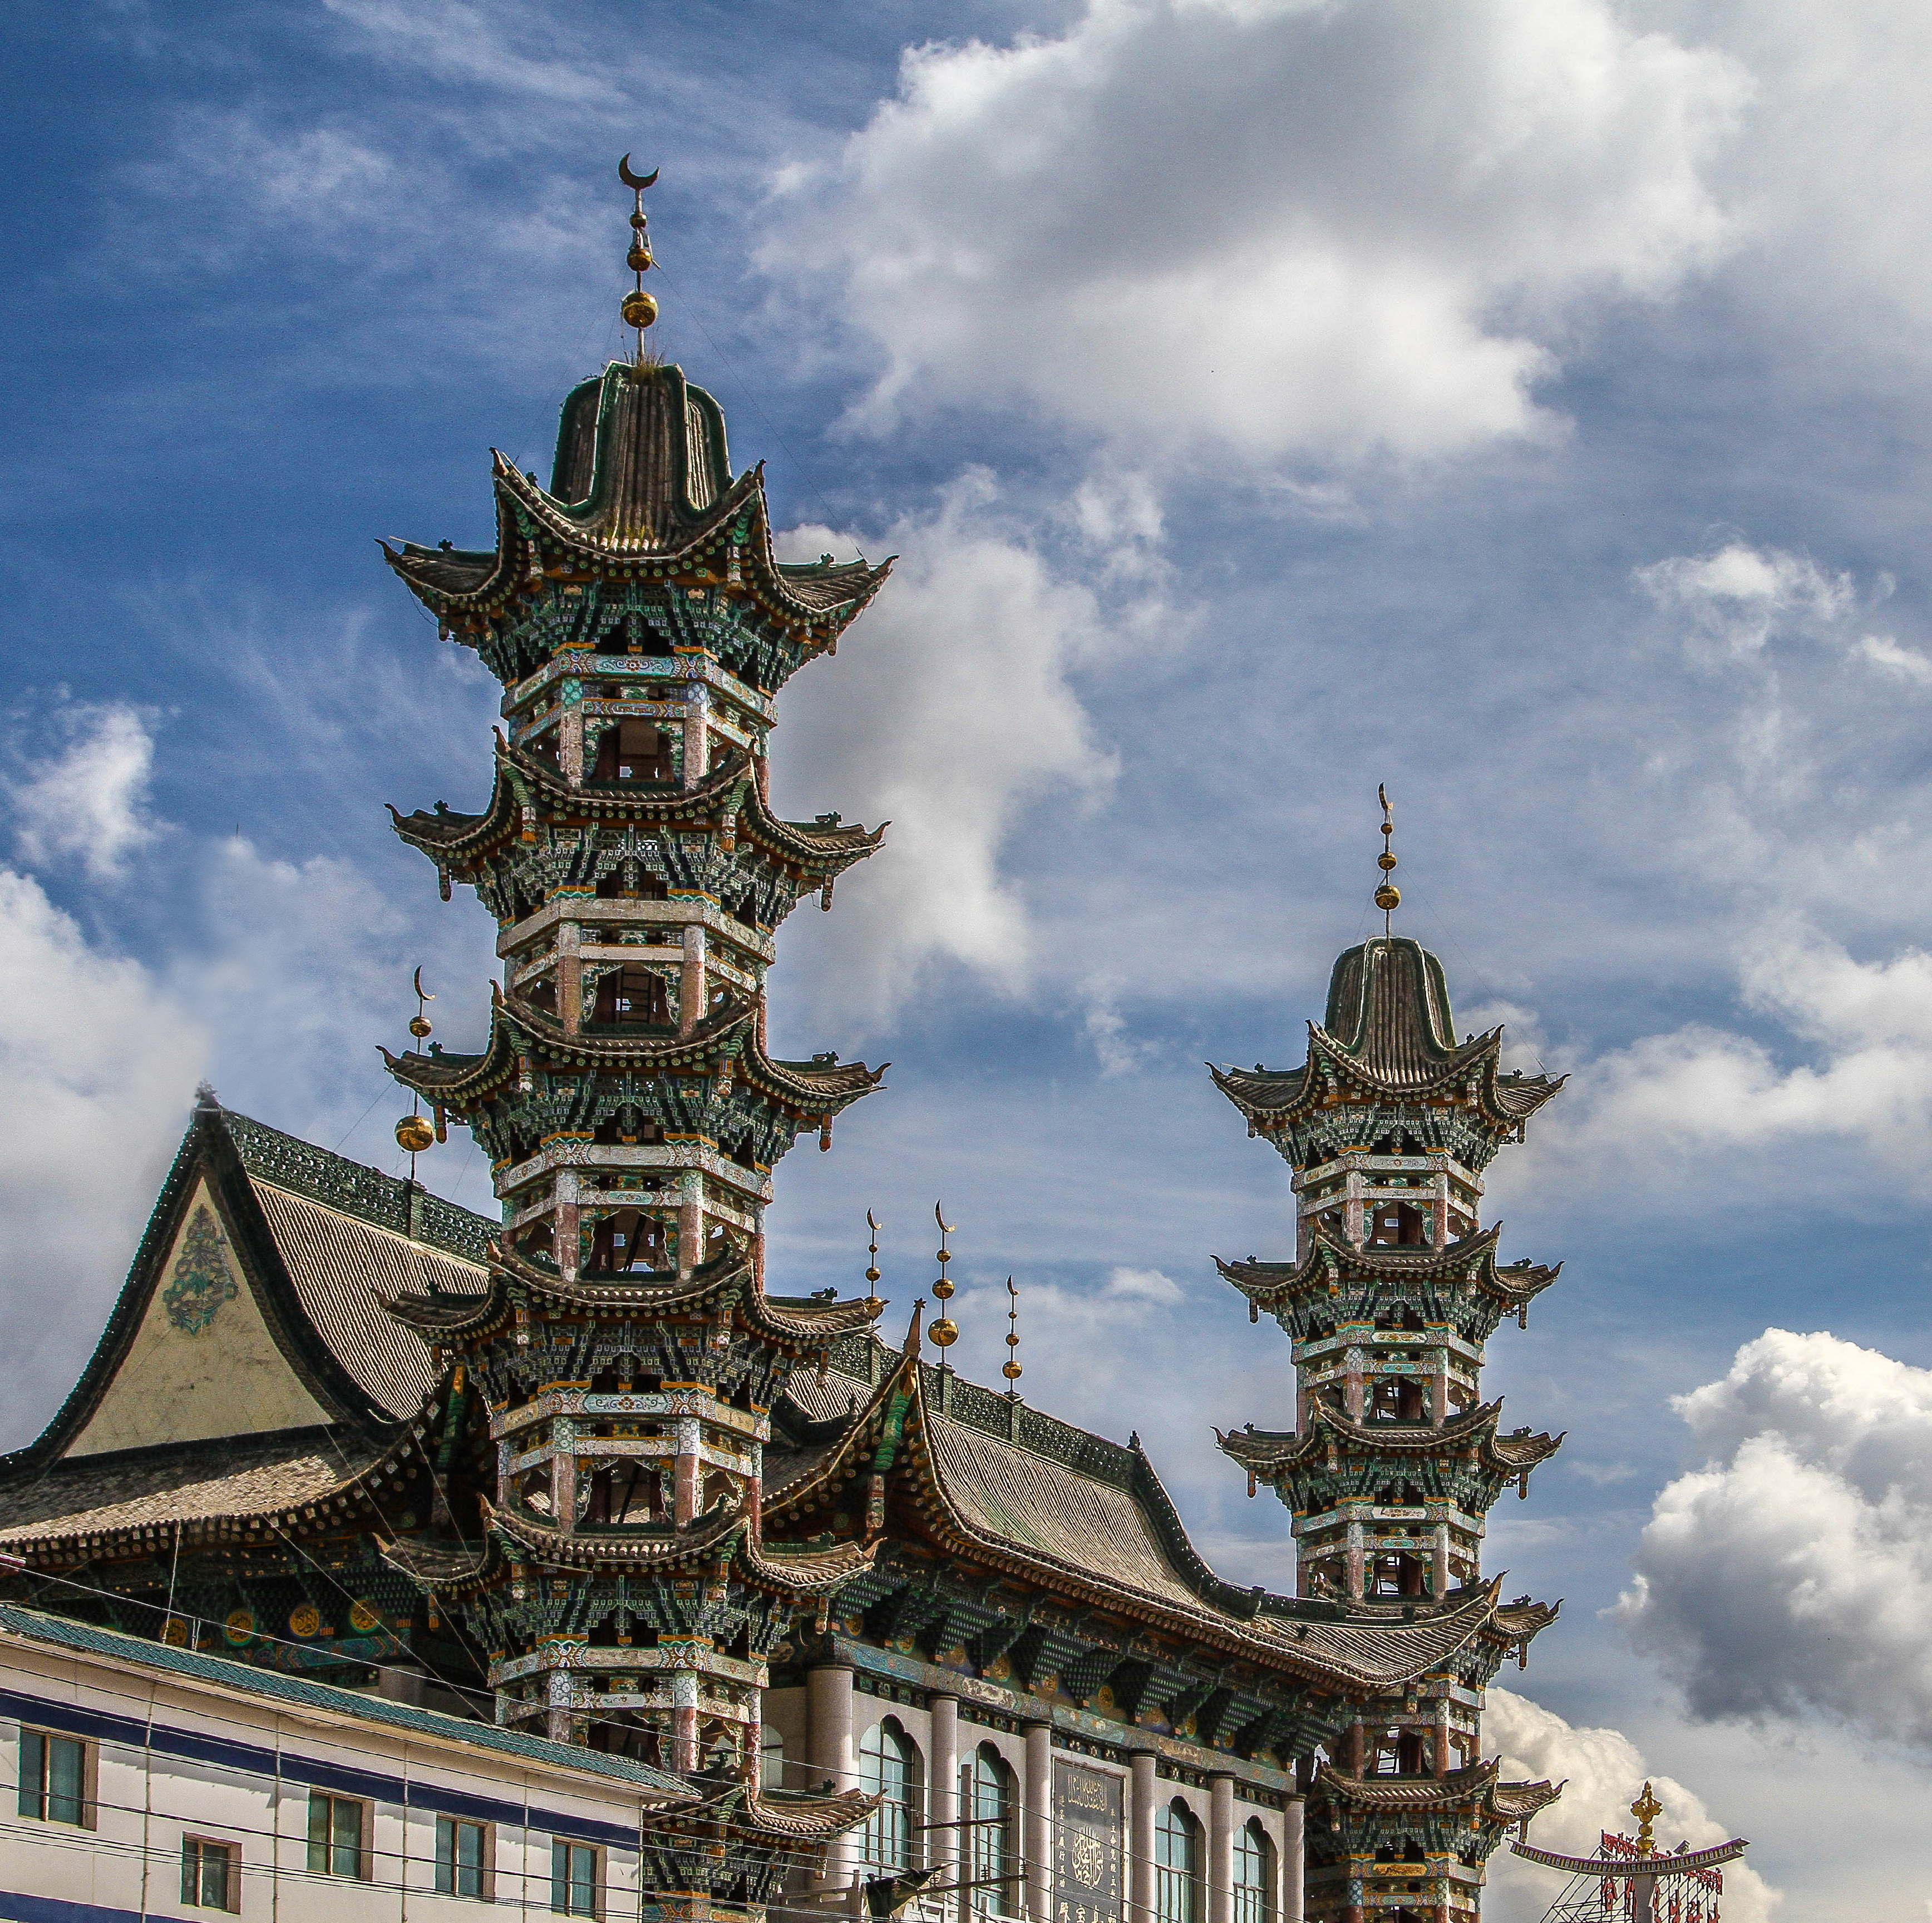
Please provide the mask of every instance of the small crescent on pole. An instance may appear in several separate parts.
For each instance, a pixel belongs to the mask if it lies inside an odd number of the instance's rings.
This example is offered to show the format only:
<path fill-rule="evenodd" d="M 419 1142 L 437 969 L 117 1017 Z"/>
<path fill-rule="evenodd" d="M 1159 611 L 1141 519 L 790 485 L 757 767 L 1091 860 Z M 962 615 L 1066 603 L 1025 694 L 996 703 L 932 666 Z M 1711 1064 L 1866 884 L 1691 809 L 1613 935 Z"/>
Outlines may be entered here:
<path fill-rule="evenodd" d="M 646 176 L 640 177 L 632 172 L 629 165 L 630 156 L 628 152 L 620 160 L 617 171 L 621 182 L 627 186 L 640 191 L 652 186 L 658 180 L 660 170 L 655 169 Z"/>
<path fill-rule="evenodd" d="M 421 981 L 421 968 L 419 964 L 415 971 L 413 980 L 414 992 L 417 993 L 420 1000 L 424 1001 L 436 998 L 434 995 L 428 993 L 423 989 Z"/>

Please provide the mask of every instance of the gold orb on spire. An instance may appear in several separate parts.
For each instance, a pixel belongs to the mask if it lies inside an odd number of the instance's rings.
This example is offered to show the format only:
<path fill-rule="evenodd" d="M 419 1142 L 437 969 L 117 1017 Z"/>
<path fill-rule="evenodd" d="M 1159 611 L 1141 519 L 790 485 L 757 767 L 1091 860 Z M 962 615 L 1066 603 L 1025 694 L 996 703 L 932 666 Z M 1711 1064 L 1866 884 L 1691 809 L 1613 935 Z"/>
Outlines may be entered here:
<path fill-rule="evenodd" d="M 619 162 L 618 173 L 620 181 L 634 192 L 634 212 L 628 219 L 632 233 L 626 263 L 636 277 L 636 286 L 624 296 L 620 308 L 622 322 L 638 331 L 638 360 L 640 368 L 644 364 L 643 332 L 657 321 L 660 309 L 655 297 L 644 290 L 643 276 L 654 265 L 643 199 L 644 192 L 659 177 L 657 169 L 642 176 L 632 171 L 628 153 Z"/>
<path fill-rule="evenodd" d="M 394 1135 L 399 1146 L 412 1156 L 428 1150 L 434 1143 L 434 1131 L 429 1122 L 417 1113 L 400 1118 L 395 1125 Z"/>
<path fill-rule="evenodd" d="M 1393 850 L 1391 839 L 1394 832 L 1392 811 L 1384 784 L 1378 784 L 1378 799 L 1384 817 L 1380 826 L 1384 845 L 1376 861 L 1383 878 L 1372 896 L 1376 906 L 1385 914 L 1385 934 L 1390 931 L 1388 919 L 1402 899 L 1400 891 L 1388 878 L 1399 862 Z"/>

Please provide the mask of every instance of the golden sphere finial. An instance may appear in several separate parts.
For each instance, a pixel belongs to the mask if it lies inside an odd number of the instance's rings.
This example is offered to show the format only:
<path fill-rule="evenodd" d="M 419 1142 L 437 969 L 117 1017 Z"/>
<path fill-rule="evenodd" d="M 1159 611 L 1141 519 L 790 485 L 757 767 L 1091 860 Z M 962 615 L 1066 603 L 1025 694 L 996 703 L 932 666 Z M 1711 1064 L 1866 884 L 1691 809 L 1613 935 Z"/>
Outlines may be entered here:
<path fill-rule="evenodd" d="M 412 1156 L 428 1150 L 434 1143 L 434 1131 L 429 1122 L 419 1114 L 413 1113 L 398 1120 L 394 1134 L 399 1145 Z"/>
<path fill-rule="evenodd" d="M 959 1332 L 957 1324 L 949 1318 L 942 1317 L 929 1324 L 927 1333 L 932 1342 L 943 1350 L 949 1348 L 958 1340 Z"/>
<path fill-rule="evenodd" d="M 1386 913 L 1391 911 L 1400 904 L 1402 898 L 1400 890 L 1391 884 L 1384 883 L 1376 890 L 1373 898 L 1376 905 Z"/>

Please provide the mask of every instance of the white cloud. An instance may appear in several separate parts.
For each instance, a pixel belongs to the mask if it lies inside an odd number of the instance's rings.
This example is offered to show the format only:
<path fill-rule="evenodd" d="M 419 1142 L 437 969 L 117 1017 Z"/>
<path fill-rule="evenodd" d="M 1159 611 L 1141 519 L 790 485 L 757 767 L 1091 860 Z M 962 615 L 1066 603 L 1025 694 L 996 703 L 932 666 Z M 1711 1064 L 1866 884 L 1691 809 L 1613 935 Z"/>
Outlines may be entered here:
<path fill-rule="evenodd" d="M 136 962 L 93 948 L 72 919 L 51 904 L 34 878 L 0 868 L 0 1082 L 8 1090 L 0 1114 L 0 1292 L 12 1358 L 6 1401 L 11 1447 L 24 1442 L 77 1375 L 99 1331 L 190 1107 L 210 1048 L 207 1034 Z"/>
<path fill-rule="evenodd" d="M 1630 1738 L 1614 1729 L 1574 1726 L 1534 1701 L 1504 1689 L 1490 1688 L 1484 1721 L 1484 1751 L 1501 1756 L 1505 1779 L 1568 1782 L 1562 1798 L 1534 1820 L 1529 1839 L 1537 1846 L 1568 1855 L 1594 1854 L 1603 1831 L 1636 1833 L 1629 1807 L 1647 1780 L 1664 1808 L 1655 1833 L 1666 1849 L 1686 1840 L 1696 1849 L 1730 1840 L 1732 1832 L 1709 1813 L 1702 1799 L 1675 1780 L 1653 1769 Z M 1535 1923 L 1564 1888 L 1562 1874 L 1511 1856 L 1506 1843 L 1491 1858 L 1484 1912 L 1491 1923 Z M 1767 1923 L 1779 1898 L 1747 1862 L 1725 1868 L 1722 1912 L 1730 1923 Z"/>
<path fill-rule="evenodd" d="M 1738 1351 L 1728 1375 L 1674 1402 L 1708 1460 L 1659 1494 L 1635 1556 L 1636 1579 L 1618 1612 L 1641 1650 L 1657 1658 L 1683 1686 L 1692 1713 L 1705 1718 L 1793 1719 L 1823 1714 L 1870 1736 L 1932 1745 L 1932 1373 L 1829 1335 L 1772 1329 Z"/>
<path fill-rule="evenodd" d="M 1701 634 L 1720 643 L 1735 656 L 1760 650 L 1774 633 L 1786 628 L 1810 634 L 1829 632 L 1858 605 L 1857 592 L 1850 574 L 1828 574 L 1808 558 L 1774 548 L 1760 550 L 1735 541 L 1720 550 L 1702 556 L 1672 557 L 1636 569 L 1636 580 L 1660 606 L 1679 608 L 1690 614 Z"/>
<path fill-rule="evenodd" d="M 1806 1188 L 1842 1200 L 1847 1184 L 1924 1188 L 1924 1143 L 1932 1123 L 1932 953 L 1910 947 L 1882 960 L 1862 961 L 1802 920 L 1783 917 L 1760 925 L 1737 959 L 1744 1003 L 1781 1032 L 1783 1058 L 1762 1039 L 1707 1024 L 1692 1023 L 1590 1059 L 1553 1058 L 1550 1064 L 1576 1071 L 1562 1097 L 1532 1132 L 1532 1155 L 1504 1178 L 1519 1188 L 1547 1184 L 1556 1165 L 1592 1172 L 1592 1180 L 1642 1180 L 1652 1202 L 1676 1199 L 1708 1209 L 1714 1190 L 1731 1200 L 1773 1185 L 1790 1195 Z M 1859 1166 L 1818 1157 L 1820 1150 L 1855 1149 Z M 1803 1158 L 1774 1151 L 1803 1148 Z"/>
<path fill-rule="evenodd" d="M 832 261 L 850 318 L 884 359 L 867 412 L 875 423 L 942 402 L 1041 410 L 1120 444 L 1214 445 L 1268 461 L 1300 449 L 1428 456 L 1544 428 L 1530 391 L 1554 369 L 1570 313 L 1585 298 L 1662 296 L 1723 248 L 1726 223 L 1700 176 L 1748 92 L 1743 72 L 1726 56 L 1630 28 L 1604 0 L 1496 0 L 1420 10 L 1387 0 L 1316 5 L 1304 0 L 1092 0 L 1063 34 L 922 46 L 904 56 L 898 98 L 881 106 L 829 168 L 796 167 L 783 177 L 769 264 L 788 274 Z"/>
<path fill-rule="evenodd" d="M 1010 991 L 1028 980 L 1033 958 L 1028 906 L 1001 864 L 1002 850 L 1024 808 L 1052 794 L 1072 806 L 1102 789 L 1113 772 L 1070 679 L 1076 666 L 1115 644 L 1094 594 L 1001 521 L 991 479 L 976 472 L 953 484 L 934 518 L 891 529 L 889 544 L 905 554 L 878 599 L 842 640 L 837 662 L 814 666 L 790 688 L 773 765 L 783 807 L 801 816 L 836 805 L 850 818 L 892 822 L 884 848 L 839 884 L 836 946 L 812 972 L 813 1008 L 823 1018 L 861 1025 L 884 1022 L 935 962 L 951 959 Z M 811 527 L 787 537 L 790 550 L 814 555 L 850 540 Z M 788 928 L 788 968 L 809 966 L 796 916 Z"/>
<path fill-rule="evenodd" d="M 1108 1296 L 1165 1305 L 1178 1303 L 1184 1296 L 1179 1283 L 1159 1270 L 1118 1265 L 1110 1270 L 1103 1287 Z"/>
<path fill-rule="evenodd" d="M 146 811 L 153 758 L 153 742 L 143 716 L 125 704 L 75 705 L 61 710 L 56 722 L 69 736 L 66 747 L 56 756 L 31 760 L 23 776 L 8 784 L 18 852 L 24 861 L 38 866 L 72 857 L 95 880 L 118 880 L 128 856 L 154 841 L 158 830 Z"/>

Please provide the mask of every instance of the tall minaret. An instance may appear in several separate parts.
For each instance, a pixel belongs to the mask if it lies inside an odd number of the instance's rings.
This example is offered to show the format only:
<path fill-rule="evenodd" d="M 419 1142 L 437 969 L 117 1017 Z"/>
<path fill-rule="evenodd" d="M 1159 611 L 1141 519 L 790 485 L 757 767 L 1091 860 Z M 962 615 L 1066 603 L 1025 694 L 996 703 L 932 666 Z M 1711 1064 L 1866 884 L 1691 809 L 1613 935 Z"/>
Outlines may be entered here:
<path fill-rule="evenodd" d="M 1499 1430 L 1500 1404 L 1480 1400 L 1485 1342 L 1506 1314 L 1526 1323 L 1530 1300 L 1556 1278 L 1555 1268 L 1496 1262 L 1499 1226 L 1481 1226 L 1482 1172 L 1562 1081 L 1500 1070 L 1501 1028 L 1457 1041 L 1442 964 L 1414 941 L 1394 935 L 1393 823 L 1384 796 L 1378 905 L 1385 932 L 1336 960 L 1323 1022 L 1310 1024 L 1307 1062 L 1294 1071 L 1216 1070 L 1215 1082 L 1289 1164 L 1298 1208 L 1294 1262 L 1220 1263 L 1222 1274 L 1290 1335 L 1298 1384 L 1293 1429 L 1237 1430 L 1221 1446 L 1293 1511 L 1300 1594 L 1346 1600 L 1416 1620 L 1479 1583 L 1486 1514 L 1503 1489 L 1556 1451 L 1562 1438 Z M 1526 1600 L 1498 1611 L 1496 1632 L 1402 1696 L 1371 1706 L 1314 1780 L 1307 1814 L 1306 1912 L 1312 1923 L 1360 1923 L 1401 1911 L 1457 1923 L 1477 1915 L 1484 1861 L 1529 1796 L 1480 1760 L 1482 1689 L 1507 1653 L 1519 1654 L 1556 1612 Z"/>
<path fill-rule="evenodd" d="M 496 914 L 505 977 L 481 1053 L 415 1052 L 389 1058 L 392 1072 L 432 1109 L 436 1137 L 455 1120 L 488 1150 L 505 1225 L 484 1298 L 406 1297 L 394 1306 L 444 1359 L 452 1398 L 481 1399 L 497 1461 L 480 1534 L 454 1519 L 448 1553 L 416 1555 L 413 1567 L 486 1652 L 505 1718 L 686 1770 L 753 1758 L 766 1656 L 802 1608 L 870 1559 L 853 1545 L 790 1558 L 761 1541 L 762 1458 L 770 1405 L 794 1363 L 868 1324 L 883 1304 L 777 1301 L 764 1292 L 763 1222 L 772 1166 L 802 1132 L 829 1147 L 834 1118 L 881 1076 L 828 1052 L 787 1061 L 766 1052 L 764 982 L 777 926 L 806 894 L 830 908 L 835 878 L 880 839 L 832 814 L 784 822 L 767 806 L 766 751 L 779 689 L 801 664 L 830 652 L 890 566 L 776 561 L 760 470 L 732 478 L 722 416 L 713 398 L 643 347 L 657 304 L 642 286 L 652 260 L 640 180 L 626 165 L 637 285 L 622 302 L 638 350 L 567 396 L 550 487 L 496 457 L 496 548 L 484 552 L 404 545 L 389 562 L 454 639 L 474 648 L 504 686 L 493 795 L 482 812 L 398 814 L 397 831 Z"/>

